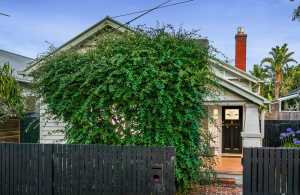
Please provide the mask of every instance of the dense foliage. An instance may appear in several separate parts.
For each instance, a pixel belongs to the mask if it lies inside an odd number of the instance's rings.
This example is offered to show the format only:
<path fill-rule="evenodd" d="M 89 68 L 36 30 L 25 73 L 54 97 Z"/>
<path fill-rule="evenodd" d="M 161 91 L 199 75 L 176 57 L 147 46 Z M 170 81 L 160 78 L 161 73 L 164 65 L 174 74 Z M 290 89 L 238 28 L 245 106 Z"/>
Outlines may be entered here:
<path fill-rule="evenodd" d="M 5 64 L 1 66 L 0 67 L 0 123 L 6 122 L 5 121 L 10 118 L 21 116 L 21 115 L 23 111 L 23 105 L 21 93 L 21 90 L 16 80 L 13 76 L 13 71 L 10 65 L 9 64 Z"/>
<path fill-rule="evenodd" d="M 175 146 L 177 155 L 176 181 L 179 187 L 186 188 L 189 184 L 199 181 L 200 170 L 205 169 L 203 160 L 200 156 L 208 155 L 210 151 L 208 139 L 201 130 L 201 121 L 206 115 L 203 103 L 204 98 L 211 95 L 211 86 L 215 84 L 209 65 L 210 52 L 208 46 L 203 45 L 194 32 L 187 32 L 183 30 L 176 31 L 171 28 L 164 27 L 156 29 L 137 29 L 135 33 L 125 33 L 121 35 L 110 33 L 102 37 L 97 44 L 96 48 L 85 52 L 67 51 L 45 59 L 36 75 L 37 90 L 42 96 L 44 102 L 48 104 L 48 111 L 55 114 L 58 118 L 67 122 L 66 137 L 69 143 L 139 145 Z"/>
<path fill-rule="evenodd" d="M 269 56 L 263 59 L 260 65 L 254 65 L 251 74 L 259 78 L 264 81 L 264 82 L 261 88 L 261 95 L 271 100 L 275 98 L 275 99 L 283 95 L 287 95 L 289 91 L 296 88 L 300 86 L 300 78 L 299 80 L 300 72 L 300 65 L 296 65 L 297 61 L 293 58 L 294 52 L 290 52 L 286 43 L 281 46 L 277 46 L 271 49 Z"/>

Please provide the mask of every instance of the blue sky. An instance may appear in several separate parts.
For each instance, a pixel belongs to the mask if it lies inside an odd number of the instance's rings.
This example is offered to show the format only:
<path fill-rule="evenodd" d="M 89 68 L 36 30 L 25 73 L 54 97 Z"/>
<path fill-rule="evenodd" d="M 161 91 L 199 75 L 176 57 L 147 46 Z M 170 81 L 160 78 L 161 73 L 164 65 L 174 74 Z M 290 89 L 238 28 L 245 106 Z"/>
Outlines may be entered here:
<path fill-rule="evenodd" d="M 134 22 L 132 25 L 145 24 L 151 26 L 155 26 L 157 22 L 168 24 L 172 24 L 177 27 L 182 27 L 188 29 L 199 29 L 201 34 L 209 39 L 214 46 L 221 51 L 234 63 L 234 35 L 238 26 L 243 26 L 248 34 L 247 69 L 251 69 L 253 63 L 259 63 L 262 58 L 267 55 L 271 47 L 279 44 L 288 43 L 290 50 L 297 52 L 295 58 L 300 62 L 300 22 L 291 22 L 291 13 L 299 1 L 293 2 L 285 0 L 196 0 L 187 4 L 161 9 L 153 12 Z M 82 1 L 78 0 L 28 0 L 24 1 L 16 0 L 0 0 L 0 12 L 6 12 L 13 16 L 9 18 L 0 16 L 0 49 L 7 50 L 31 57 L 35 57 L 46 50 L 48 46 L 47 41 L 52 43 L 57 47 L 87 28 L 100 20 L 107 15 L 113 16 L 137 10 L 151 8 L 165 1 L 163 0 L 87 0 Z M 119 18 L 120 22 L 126 22 L 134 16 Z"/>

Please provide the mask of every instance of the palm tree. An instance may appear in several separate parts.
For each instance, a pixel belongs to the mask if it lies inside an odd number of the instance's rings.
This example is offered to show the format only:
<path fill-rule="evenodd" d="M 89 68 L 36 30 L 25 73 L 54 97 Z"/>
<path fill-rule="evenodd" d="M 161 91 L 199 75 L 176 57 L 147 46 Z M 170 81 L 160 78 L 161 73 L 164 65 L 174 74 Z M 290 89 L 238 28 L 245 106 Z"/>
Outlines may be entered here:
<path fill-rule="evenodd" d="M 249 72 L 252 74 L 252 75 L 260 79 L 260 80 L 264 80 L 266 79 L 268 75 L 266 69 L 264 69 L 261 65 L 257 64 L 254 64 L 253 66 L 253 70 Z"/>
<path fill-rule="evenodd" d="M 294 10 L 293 17 L 292 19 L 295 20 L 297 19 L 300 20 L 300 5 Z"/>
<path fill-rule="evenodd" d="M 295 9 L 293 13 L 292 21 L 293 20 L 299 19 L 300 22 L 300 5 L 298 5 Z M 292 1 L 296 1 L 294 0 L 289 0 Z"/>
<path fill-rule="evenodd" d="M 272 94 L 272 90 L 269 89 L 272 89 L 272 82 L 270 81 L 267 69 L 262 66 L 258 64 L 254 64 L 253 66 L 253 70 L 249 72 L 252 74 L 252 75 L 258 78 L 263 82 L 261 83 L 260 84 L 260 95 L 267 98 L 271 100 Z"/>
<path fill-rule="evenodd" d="M 268 71 L 270 75 L 274 82 L 275 90 L 274 88 L 275 99 L 278 99 L 280 96 L 282 85 L 283 78 L 283 74 L 289 69 L 289 65 L 291 62 L 295 62 L 296 64 L 296 60 L 293 59 L 292 56 L 295 52 L 289 52 L 287 43 L 282 45 L 283 46 L 277 46 L 271 49 L 270 53 L 269 51 L 270 57 L 267 57 L 262 60 L 261 65 L 265 64 Z"/>

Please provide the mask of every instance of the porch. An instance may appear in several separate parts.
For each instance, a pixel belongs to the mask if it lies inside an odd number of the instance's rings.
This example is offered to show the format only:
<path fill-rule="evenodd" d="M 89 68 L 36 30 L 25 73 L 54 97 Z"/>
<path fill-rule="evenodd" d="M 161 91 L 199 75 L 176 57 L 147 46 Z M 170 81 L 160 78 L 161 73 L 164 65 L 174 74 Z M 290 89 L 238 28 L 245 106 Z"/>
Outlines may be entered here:
<path fill-rule="evenodd" d="M 210 105 L 207 107 L 209 116 L 206 126 L 213 138 L 211 144 L 215 157 L 215 163 L 216 161 L 215 169 L 218 179 L 227 184 L 242 184 L 243 168 L 241 160 L 242 160 L 242 147 L 250 147 L 254 146 L 259 147 L 262 145 L 263 131 L 262 125 L 265 123 L 260 123 L 260 121 L 264 116 L 257 105 L 249 103 L 216 103 L 216 105 Z"/>
<path fill-rule="evenodd" d="M 242 156 L 241 154 L 237 155 L 227 154 L 223 154 L 220 156 L 216 156 L 215 158 L 216 164 L 215 169 L 217 176 L 217 177 L 222 183 L 229 184 L 235 184 L 242 185 L 243 167 L 241 162 L 242 160 Z"/>

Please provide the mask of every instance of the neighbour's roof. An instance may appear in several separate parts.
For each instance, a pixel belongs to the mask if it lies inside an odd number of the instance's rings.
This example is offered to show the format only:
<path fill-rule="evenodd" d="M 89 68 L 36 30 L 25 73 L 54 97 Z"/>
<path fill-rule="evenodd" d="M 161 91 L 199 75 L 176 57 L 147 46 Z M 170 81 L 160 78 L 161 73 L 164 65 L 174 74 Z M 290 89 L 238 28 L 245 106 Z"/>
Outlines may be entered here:
<path fill-rule="evenodd" d="M 300 87 L 297 88 L 289 92 L 288 95 L 299 94 L 300 94 Z"/>
<path fill-rule="evenodd" d="M 29 57 L 28 57 L 18 54 L 8 51 L 0 49 L 0 65 L 2 65 L 6 63 L 9 63 L 11 65 L 15 72 L 23 70 L 33 59 Z"/>
<path fill-rule="evenodd" d="M 299 98 L 300 96 L 300 87 L 297 88 L 289 92 L 288 95 L 284 96 L 281 97 L 274 101 L 273 103 L 275 103 L 288 100 L 296 98 Z"/>

